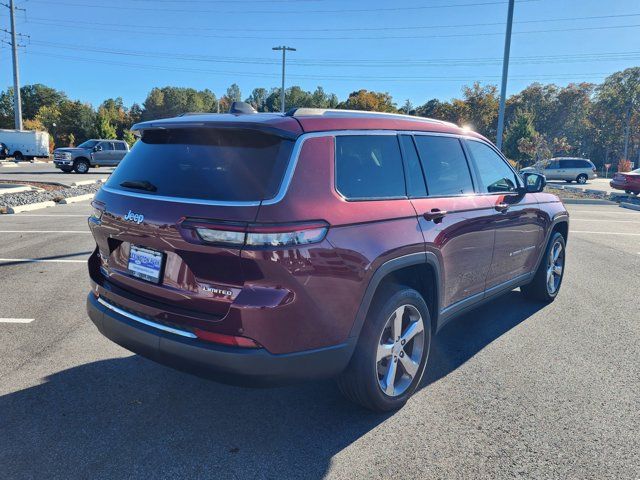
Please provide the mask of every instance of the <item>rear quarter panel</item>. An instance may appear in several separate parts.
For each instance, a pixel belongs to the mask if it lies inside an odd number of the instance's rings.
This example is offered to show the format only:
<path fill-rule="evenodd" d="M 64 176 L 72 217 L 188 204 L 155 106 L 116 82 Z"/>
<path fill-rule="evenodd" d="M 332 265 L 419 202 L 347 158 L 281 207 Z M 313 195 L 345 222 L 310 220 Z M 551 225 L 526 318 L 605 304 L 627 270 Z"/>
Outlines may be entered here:
<path fill-rule="evenodd" d="M 286 351 L 295 344 L 297 348 L 315 348 L 338 343 L 347 339 L 365 291 L 373 273 L 385 261 L 403 255 L 424 251 L 423 237 L 413 207 L 408 199 L 369 201 L 347 201 L 334 189 L 334 138 L 329 136 L 307 138 L 302 147 L 294 175 L 287 194 L 280 203 L 260 206 L 257 220 L 262 223 L 323 220 L 331 224 L 325 242 L 305 248 L 254 251 L 243 250 L 242 254 L 246 283 L 256 286 L 272 286 L 275 279 L 284 288 L 292 292 L 293 298 L 285 308 L 280 309 L 278 320 L 271 324 L 283 329 L 270 347 L 278 351 Z M 249 330 L 259 327 L 260 320 L 245 315 L 242 322 Z"/>

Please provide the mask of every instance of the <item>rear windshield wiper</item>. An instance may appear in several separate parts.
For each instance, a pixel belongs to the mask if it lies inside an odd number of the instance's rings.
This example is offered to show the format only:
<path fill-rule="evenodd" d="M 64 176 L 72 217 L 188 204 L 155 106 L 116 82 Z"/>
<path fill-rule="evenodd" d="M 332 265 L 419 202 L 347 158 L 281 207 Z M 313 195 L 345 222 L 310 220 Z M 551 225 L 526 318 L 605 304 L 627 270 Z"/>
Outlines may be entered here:
<path fill-rule="evenodd" d="M 133 181 L 125 181 L 120 184 L 120 186 L 128 188 L 137 189 L 143 190 L 151 192 L 157 192 L 157 187 L 148 181 L 144 180 L 135 180 Z"/>

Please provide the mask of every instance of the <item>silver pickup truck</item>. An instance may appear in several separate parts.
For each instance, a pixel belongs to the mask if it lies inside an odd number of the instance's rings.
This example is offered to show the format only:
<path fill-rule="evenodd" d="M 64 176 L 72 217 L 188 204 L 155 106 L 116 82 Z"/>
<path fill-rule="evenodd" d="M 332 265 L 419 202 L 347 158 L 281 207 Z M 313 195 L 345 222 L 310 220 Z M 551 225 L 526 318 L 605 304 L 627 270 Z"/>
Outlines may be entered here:
<path fill-rule="evenodd" d="M 54 150 L 54 162 L 55 166 L 65 172 L 69 172 L 73 170 L 78 173 L 87 173 L 90 167 L 107 166 L 116 166 L 124 157 L 129 151 L 129 147 L 126 142 L 121 140 L 91 139 L 75 147 L 58 148 Z"/>

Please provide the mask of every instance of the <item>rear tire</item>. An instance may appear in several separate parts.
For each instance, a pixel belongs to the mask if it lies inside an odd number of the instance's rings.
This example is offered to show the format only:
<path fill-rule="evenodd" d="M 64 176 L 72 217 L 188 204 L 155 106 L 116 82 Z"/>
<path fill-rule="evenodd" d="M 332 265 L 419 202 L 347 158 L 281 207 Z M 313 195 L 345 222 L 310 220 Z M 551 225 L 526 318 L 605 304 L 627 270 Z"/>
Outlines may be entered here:
<path fill-rule="evenodd" d="M 404 405 L 417 388 L 427 365 L 431 340 L 431 322 L 428 308 L 422 296 L 415 290 L 403 286 L 393 285 L 377 293 L 365 320 L 356 349 L 348 366 L 338 379 L 338 387 L 346 398 L 368 409 L 378 412 L 397 410 Z"/>
<path fill-rule="evenodd" d="M 532 281 L 528 284 L 520 288 L 524 296 L 530 299 L 547 303 L 554 301 L 559 291 L 561 286 L 565 268 L 565 260 L 566 244 L 563 235 L 559 232 L 554 232 L 551 237 L 548 243 L 543 257 Z"/>
<path fill-rule="evenodd" d="M 578 184 L 586 184 L 588 177 L 586 174 L 581 174 L 577 176 L 576 180 Z"/>
<path fill-rule="evenodd" d="M 23 161 L 24 157 L 22 153 L 23 152 L 18 151 L 14 153 L 14 159 L 16 162 Z"/>
<path fill-rule="evenodd" d="M 88 161 L 86 160 L 77 160 L 74 164 L 74 168 L 75 172 L 81 174 L 85 174 L 89 171 L 90 165 Z"/>

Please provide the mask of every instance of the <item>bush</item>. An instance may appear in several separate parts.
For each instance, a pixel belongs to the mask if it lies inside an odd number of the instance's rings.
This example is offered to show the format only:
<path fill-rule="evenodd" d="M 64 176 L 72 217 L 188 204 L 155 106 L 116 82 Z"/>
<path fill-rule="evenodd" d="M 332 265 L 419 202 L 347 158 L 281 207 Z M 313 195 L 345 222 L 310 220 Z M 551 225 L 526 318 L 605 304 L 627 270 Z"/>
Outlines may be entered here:
<path fill-rule="evenodd" d="M 631 161 L 629 160 L 623 159 L 618 162 L 618 172 L 627 172 L 631 171 Z"/>

